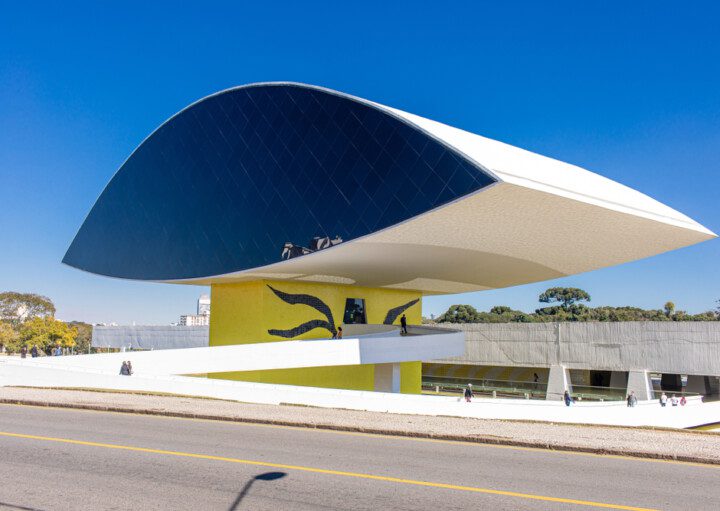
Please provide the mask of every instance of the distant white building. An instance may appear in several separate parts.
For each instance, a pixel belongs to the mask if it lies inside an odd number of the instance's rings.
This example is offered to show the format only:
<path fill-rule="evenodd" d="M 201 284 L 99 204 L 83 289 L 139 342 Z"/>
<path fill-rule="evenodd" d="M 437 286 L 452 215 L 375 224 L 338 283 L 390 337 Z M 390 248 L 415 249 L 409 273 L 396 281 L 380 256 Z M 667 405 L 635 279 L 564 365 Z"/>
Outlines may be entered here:
<path fill-rule="evenodd" d="M 197 314 L 181 315 L 179 323 L 180 326 L 205 326 L 209 325 L 210 309 L 211 302 L 210 300 L 210 296 L 206 294 L 202 294 L 197 301 Z"/>
<path fill-rule="evenodd" d="M 199 298 L 197 304 L 197 315 L 201 315 L 210 316 L 210 304 L 211 306 L 210 296 L 206 294 L 202 294 Z"/>
<path fill-rule="evenodd" d="M 209 325 L 209 314 L 198 314 L 196 315 L 181 315 L 179 323 L 180 326 L 205 326 Z"/>

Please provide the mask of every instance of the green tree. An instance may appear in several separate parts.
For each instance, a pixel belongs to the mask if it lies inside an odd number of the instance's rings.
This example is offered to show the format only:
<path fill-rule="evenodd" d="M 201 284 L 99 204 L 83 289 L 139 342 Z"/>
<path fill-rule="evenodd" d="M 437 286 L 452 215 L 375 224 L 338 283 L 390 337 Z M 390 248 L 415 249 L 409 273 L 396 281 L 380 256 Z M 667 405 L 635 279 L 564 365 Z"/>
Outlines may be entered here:
<path fill-rule="evenodd" d="M 89 324 L 78 321 L 71 321 L 66 324 L 71 327 L 77 329 L 77 336 L 75 340 L 75 348 L 77 352 L 84 353 L 88 353 L 91 346 L 93 326 Z"/>
<path fill-rule="evenodd" d="M 437 318 L 437 322 L 441 323 L 445 322 L 454 323 L 470 323 L 477 322 L 478 316 L 478 311 L 473 306 L 467 305 L 452 305 L 446 312 Z"/>
<path fill-rule="evenodd" d="M 10 351 L 14 351 L 14 347 L 17 346 L 19 340 L 19 336 L 17 332 L 10 323 L 0 321 L 0 347 L 1 347 Z"/>
<path fill-rule="evenodd" d="M 664 311 L 665 315 L 669 318 L 672 317 L 675 311 L 675 305 L 673 302 L 669 301 L 665 303 L 664 307 Z"/>
<path fill-rule="evenodd" d="M 56 320 L 51 317 L 36 317 L 22 323 L 19 329 L 19 345 L 26 344 L 29 346 L 37 345 L 39 349 L 45 350 L 46 348 L 59 345 L 63 347 L 71 347 L 75 346 L 75 341 L 78 335 L 78 330 L 61 321 Z"/>
<path fill-rule="evenodd" d="M 42 318 L 54 316 L 56 310 L 52 301 L 47 297 L 30 293 L 21 293 L 8 291 L 0 294 L 0 318 L 11 323 L 16 328 L 21 322 L 38 317 Z"/>
<path fill-rule="evenodd" d="M 716 312 L 712 311 L 708 311 L 691 316 L 691 321 L 718 321 L 719 318 Z"/>
<path fill-rule="evenodd" d="M 567 288 L 555 287 L 547 290 L 539 296 L 539 301 L 545 303 L 560 303 L 564 310 L 569 311 L 570 307 L 577 302 L 584 301 L 591 301 L 590 295 L 584 290 L 577 288 Z"/>

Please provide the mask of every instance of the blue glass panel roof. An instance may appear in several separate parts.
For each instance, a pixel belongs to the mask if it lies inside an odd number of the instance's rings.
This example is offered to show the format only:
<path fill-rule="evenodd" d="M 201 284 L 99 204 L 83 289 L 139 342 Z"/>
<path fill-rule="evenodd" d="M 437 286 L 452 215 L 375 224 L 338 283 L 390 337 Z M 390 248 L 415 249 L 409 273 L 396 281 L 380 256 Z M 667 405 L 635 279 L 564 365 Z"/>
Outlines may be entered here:
<path fill-rule="evenodd" d="M 137 148 L 105 188 L 65 255 L 63 262 L 90 272 L 124 278 L 151 280 L 170 280 L 211 276 L 264 266 L 340 242 L 347 242 L 406 220 L 491 184 L 495 180 L 486 172 L 445 145 L 385 111 L 355 99 L 323 89 L 292 84 L 262 84 L 231 89 L 196 102 L 161 126 Z"/>

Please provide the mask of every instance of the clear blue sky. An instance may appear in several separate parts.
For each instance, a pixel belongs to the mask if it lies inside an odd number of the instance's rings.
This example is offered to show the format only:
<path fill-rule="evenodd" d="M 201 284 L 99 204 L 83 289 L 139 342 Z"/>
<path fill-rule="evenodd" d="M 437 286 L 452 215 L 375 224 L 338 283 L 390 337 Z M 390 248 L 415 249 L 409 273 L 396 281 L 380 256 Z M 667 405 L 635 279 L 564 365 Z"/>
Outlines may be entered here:
<path fill-rule="evenodd" d="M 256 81 L 291 80 L 326 86 L 390 105 L 588 168 L 646 193 L 720 233 L 720 2 L 677 2 L 655 1 L 541 2 L 371 2 L 122 2 L 111 8 L 107 2 L 53 3 L 3 2 L 0 31 L 0 289 L 48 294 L 58 306 L 58 318 L 101 322 L 164 324 L 195 308 L 195 299 L 205 288 L 128 282 L 87 274 L 60 264 L 64 252 L 100 192 L 123 160 L 157 125 L 191 102 L 224 88 Z M 660 307 L 667 299 L 692 312 L 711 309 L 720 295 L 720 239 L 634 263 L 559 280 L 496 291 L 425 299 L 424 314 L 439 313 L 452 303 L 470 303 L 482 309 L 498 303 L 533 311 L 539 292 L 555 284 L 582 287 L 591 293 L 594 304 Z"/>

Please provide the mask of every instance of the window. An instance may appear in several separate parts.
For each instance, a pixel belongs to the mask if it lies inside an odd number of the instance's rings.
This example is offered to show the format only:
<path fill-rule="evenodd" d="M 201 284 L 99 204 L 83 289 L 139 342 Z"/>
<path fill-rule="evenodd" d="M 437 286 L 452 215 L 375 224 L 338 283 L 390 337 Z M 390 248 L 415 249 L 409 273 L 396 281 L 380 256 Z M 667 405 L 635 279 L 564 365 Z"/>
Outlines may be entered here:
<path fill-rule="evenodd" d="M 343 324 L 366 324 L 365 302 L 364 299 L 348 298 L 346 301 Z"/>

